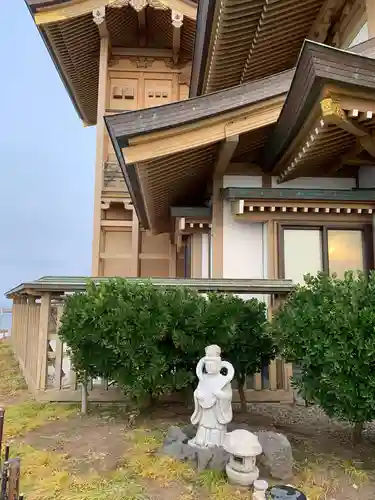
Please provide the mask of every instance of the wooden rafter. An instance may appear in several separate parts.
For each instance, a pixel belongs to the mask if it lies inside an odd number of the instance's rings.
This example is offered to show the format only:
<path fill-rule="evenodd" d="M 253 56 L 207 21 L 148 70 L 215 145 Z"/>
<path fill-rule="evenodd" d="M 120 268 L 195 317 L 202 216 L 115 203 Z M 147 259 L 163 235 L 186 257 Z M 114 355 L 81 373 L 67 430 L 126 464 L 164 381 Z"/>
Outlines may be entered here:
<path fill-rule="evenodd" d="M 327 172 L 327 176 L 330 176 L 334 174 L 339 170 L 346 164 L 355 159 L 363 150 L 363 146 L 358 141 L 356 145 L 347 152 L 340 156 L 339 157 L 337 161 L 329 168 Z"/>
<path fill-rule="evenodd" d="M 375 157 L 375 139 L 371 131 L 362 125 L 348 118 L 345 112 L 341 107 L 339 103 L 330 98 L 326 98 L 321 101 L 322 118 L 327 123 L 331 123 L 336 125 L 342 129 L 358 137 L 360 145 L 372 156 Z"/>
<path fill-rule="evenodd" d="M 320 42 L 324 42 L 326 38 L 331 27 L 332 21 L 337 11 L 342 8 L 346 1 L 347 0 L 326 0 L 322 6 L 310 30 L 307 38 Z"/>
<path fill-rule="evenodd" d="M 214 175 L 220 177 L 224 174 L 238 145 L 239 141 L 239 135 L 235 135 L 226 138 L 219 146 L 219 151 L 217 159 L 215 164 Z"/>
<path fill-rule="evenodd" d="M 183 14 L 176 10 L 172 10 L 171 14 L 173 30 L 172 50 L 173 52 L 173 61 L 175 64 L 178 63 L 180 53 L 181 37 L 181 30 L 183 23 Z"/>
<path fill-rule="evenodd" d="M 37 25 L 43 25 L 66 20 L 81 16 L 106 6 L 115 7 L 126 5 L 131 2 L 125 0 L 71 0 L 68 2 L 62 2 L 57 4 L 57 5 L 40 8 L 34 13 L 34 19 Z M 189 0 L 158 0 L 158 2 L 167 8 L 173 9 L 178 11 L 188 18 L 195 20 L 197 15 L 197 6 Z"/>

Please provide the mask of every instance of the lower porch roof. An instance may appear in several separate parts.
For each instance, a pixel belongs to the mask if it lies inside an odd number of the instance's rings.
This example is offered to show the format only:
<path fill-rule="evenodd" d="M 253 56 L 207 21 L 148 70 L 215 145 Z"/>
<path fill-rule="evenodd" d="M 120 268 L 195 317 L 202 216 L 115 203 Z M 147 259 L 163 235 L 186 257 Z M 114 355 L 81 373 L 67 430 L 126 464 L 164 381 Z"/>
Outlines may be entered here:
<path fill-rule="evenodd" d="M 291 280 L 281 279 L 219 279 L 191 278 L 187 279 L 179 278 L 152 278 L 147 280 L 143 278 L 127 278 L 127 281 L 138 283 L 150 282 L 157 286 L 166 287 L 172 287 L 181 286 L 190 288 L 202 293 L 207 292 L 239 293 L 252 294 L 261 294 L 284 295 L 289 293 L 294 290 L 295 286 Z M 107 281 L 114 278 L 85 277 L 69 276 L 46 276 L 37 280 L 22 283 L 7 292 L 6 297 L 10 299 L 30 295 L 39 297 L 46 293 L 58 296 L 69 293 L 84 291 L 88 282 L 98 283 Z"/>
<path fill-rule="evenodd" d="M 170 232 L 172 228 L 170 206 L 188 206 L 208 205 L 213 176 L 223 176 L 231 162 L 246 162 L 249 174 L 254 166 L 261 172 L 279 176 L 279 182 L 300 176 L 328 176 L 342 175 L 343 169 L 348 169 L 348 177 L 355 177 L 359 165 L 375 165 L 375 145 L 373 135 L 375 128 L 375 60 L 356 53 L 337 49 L 314 42 L 306 41 L 301 52 L 296 69 L 222 91 L 185 101 L 139 111 L 105 117 L 107 128 L 141 223 L 145 229 L 150 229 L 155 233 Z"/>

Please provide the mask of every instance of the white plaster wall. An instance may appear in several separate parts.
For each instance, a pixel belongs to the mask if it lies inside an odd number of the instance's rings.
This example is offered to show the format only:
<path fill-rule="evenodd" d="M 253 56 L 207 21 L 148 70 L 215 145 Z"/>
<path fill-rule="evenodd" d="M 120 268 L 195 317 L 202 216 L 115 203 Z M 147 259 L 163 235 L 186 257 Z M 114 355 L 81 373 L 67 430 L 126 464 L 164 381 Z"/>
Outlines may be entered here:
<path fill-rule="evenodd" d="M 231 206 L 230 202 L 224 201 L 223 214 L 224 229 L 223 240 L 223 278 L 261 279 L 267 277 L 267 271 L 266 267 L 267 257 L 267 252 L 265 224 L 259 223 L 252 223 L 248 221 L 235 219 L 231 212 Z M 268 298 L 265 295 L 241 295 L 243 299 L 254 297 L 267 302 Z"/>
<path fill-rule="evenodd" d="M 354 178 L 315 178 L 303 177 L 284 182 L 280 184 L 277 183 L 277 177 L 272 177 L 272 187 L 277 188 L 285 188 L 308 189 L 351 189 L 356 187 L 356 182 Z"/>
<path fill-rule="evenodd" d="M 262 187 L 262 176 L 249 176 L 231 175 L 227 175 L 223 177 L 223 188 L 234 187 L 242 187 L 257 188 Z"/>
<path fill-rule="evenodd" d="M 375 188 L 375 167 L 371 167 L 365 166 L 366 167 L 361 167 L 359 168 L 358 177 L 358 187 L 364 189 L 370 189 Z"/>

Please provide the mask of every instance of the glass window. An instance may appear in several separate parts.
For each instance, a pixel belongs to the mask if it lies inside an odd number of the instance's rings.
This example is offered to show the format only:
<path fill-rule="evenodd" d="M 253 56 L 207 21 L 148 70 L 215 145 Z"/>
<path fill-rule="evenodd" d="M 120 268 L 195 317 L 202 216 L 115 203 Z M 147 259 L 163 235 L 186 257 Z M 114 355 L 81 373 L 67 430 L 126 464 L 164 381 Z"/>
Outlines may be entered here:
<path fill-rule="evenodd" d="M 322 245 L 322 231 L 319 229 L 284 229 L 284 264 L 285 278 L 293 280 L 294 283 L 304 283 L 303 276 L 307 274 L 315 275 L 319 271 L 323 270 Z"/>
<path fill-rule="evenodd" d="M 363 233 L 359 230 L 329 230 L 327 231 L 328 235 L 328 261 L 330 274 L 336 273 L 339 278 L 343 278 L 345 271 L 350 270 L 354 271 L 363 270 L 364 265 L 363 244 Z"/>

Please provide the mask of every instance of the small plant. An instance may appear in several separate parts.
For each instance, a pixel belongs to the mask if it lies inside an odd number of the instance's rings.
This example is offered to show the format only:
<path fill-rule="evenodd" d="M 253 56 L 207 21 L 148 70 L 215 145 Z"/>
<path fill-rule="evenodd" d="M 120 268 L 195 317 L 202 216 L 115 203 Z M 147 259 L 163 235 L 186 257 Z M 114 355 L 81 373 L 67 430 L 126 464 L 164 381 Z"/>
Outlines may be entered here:
<path fill-rule="evenodd" d="M 315 277 L 309 276 L 305 278 L 305 286 L 300 286 L 296 290 L 276 313 L 273 319 L 270 331 L 278 340 L 284 356 L 290 361 L 298 363 L 302 373 L 294 383 L 308 402 L 314 402 L 323 408 L 327 415 L 353 423 L 355 439 L 359 439 L 365 423 L 375 418 L 375 273 L 368 274 L 347 272 L 343 280 L 322 274 Z"/>

